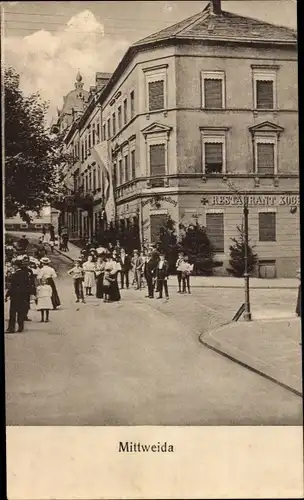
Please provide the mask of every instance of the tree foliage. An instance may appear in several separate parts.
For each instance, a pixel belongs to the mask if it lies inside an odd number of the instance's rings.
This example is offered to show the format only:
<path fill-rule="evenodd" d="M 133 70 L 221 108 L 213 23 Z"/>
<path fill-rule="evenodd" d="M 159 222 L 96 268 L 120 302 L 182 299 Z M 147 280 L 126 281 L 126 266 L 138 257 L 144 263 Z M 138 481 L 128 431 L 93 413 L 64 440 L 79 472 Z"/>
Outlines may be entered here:
<path fill-rule="evenodd" d="M 185 230 L 180 243 L 181 250 L 188 255 L 190 262 L 194 264 L 196 274 L 211 275 L 214 267 L 223 264 L 215 260 L 215 250 L 207 235 L 205 227 L 196 222 L 195 224 L 190 224 Z"/>
<path fill-rule="evenodd" d="M 238 277 L 243 277 L 245 270 L 245 263 L 244 259 L 245 255 L 245 235 L 243 226 L 237 226 L 238 236 L 237 238 L 231 238 L 233 245 L 229 246 L 230 254 L 229 266 L 227 269 L 228 273 L 233 276 Z M 252 247 L 248 244 L 248 272 L 252 273 L 255 271 L 258 260 L 258 257 L 256 253 L 254 253 L 254 246 Z"/>
<path fill-rule="evenodd" d="M 30 211 L 38 212 L 47 204 L 51 203 L 63 191 L 63 165 L 71 159 L 64 153 L 62 137 L 51 134 L 46 128 L 46 115 L 48 108 L 48 103 L 42 100 L 38 92 L 25 97 L 20 87 L 20 78 L 18 74 L 12 67 L 5 68 L 4 79 L 5 103 L 5 213 L 7 218 L 19 214 L 24 220 L 28 220 Z"/>

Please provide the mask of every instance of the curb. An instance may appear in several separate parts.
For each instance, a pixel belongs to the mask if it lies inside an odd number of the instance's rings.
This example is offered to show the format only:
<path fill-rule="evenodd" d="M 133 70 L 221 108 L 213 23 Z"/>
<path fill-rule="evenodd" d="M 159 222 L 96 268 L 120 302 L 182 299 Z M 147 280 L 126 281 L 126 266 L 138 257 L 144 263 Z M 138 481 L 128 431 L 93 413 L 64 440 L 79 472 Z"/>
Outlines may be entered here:
<path fill-rule="evenodd" d="M 215 347 L 202 339 L 203 335 L 214 333 L 222 329 L 231 323 L 227 323 L 214 330 L 200 334 L 199 335 L 199 342 L 205 347 L 233 362 L 266 379 L 272 382 L 290 392 L 302 398 L 303 397 L 303 393 L 295 389 L 267 374 L 238 359 L 231 355 L 220 349 Z"/>
<path fill-rule="evenodd" d="M 72 262 L 74 262 L 75 259 L 74 259 L 60 250 L 56 248 L 57 249 L 55 249 L 58 254 L 63 256 L 65 257 Z"/>

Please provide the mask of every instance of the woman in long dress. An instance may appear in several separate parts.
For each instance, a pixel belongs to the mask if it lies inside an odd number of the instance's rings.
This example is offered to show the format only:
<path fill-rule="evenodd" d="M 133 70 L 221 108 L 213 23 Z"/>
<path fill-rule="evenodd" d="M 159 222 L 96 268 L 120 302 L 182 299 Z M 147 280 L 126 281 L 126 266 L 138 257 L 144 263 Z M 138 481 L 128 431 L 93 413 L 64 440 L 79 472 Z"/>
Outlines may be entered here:
<path fill-rule="evenodd" d="M 100 299 L 102 299 L 104 295 L 103 285 L 103 281 L 105 268 L 105 260 L 103 257 L 99 256 L 97 259 L 96 266 L 96 297 Z"/>
<path fill-rule="evenodd" d="M 50 266 L 51 262 L 49 258 L 43 257 L 40 261 L 40 268 L 37 274 L 37 280 L 39 283 L 42 279 L 46 279 L 47 284 L 51 285 L 52 290 L 52 294 L 51 301 L 52 299 L 53 310 L 56 310 L 61 304 L 55 283 L 54 279 L 58 278 L 54 268 Z"/>
<path fill-rule="evenodd" d="M 92 255 L 88 255 L 87 261 L 83 264 L 84 278 L 84 285 L 86 292 L 86 296 L 93 296 L 92 291 L 92 289 L 95 285 L 95 276 L 96 266 L 94 262 L 93 263 L 93 259 Z"/>
<path fill-rule="evenodd" d="M 117 261 L 109 257 L 108 262 L 109 264 L 109 261 L 112 267 L 112 271 L 110 271 L 110 275 L 113 280 L 110 285 L 109 292 L 109 301 L 111 302 L 120 301 L 121 297 L 118 284 L 118 274 L 121 269 L 121 267 Z"/>

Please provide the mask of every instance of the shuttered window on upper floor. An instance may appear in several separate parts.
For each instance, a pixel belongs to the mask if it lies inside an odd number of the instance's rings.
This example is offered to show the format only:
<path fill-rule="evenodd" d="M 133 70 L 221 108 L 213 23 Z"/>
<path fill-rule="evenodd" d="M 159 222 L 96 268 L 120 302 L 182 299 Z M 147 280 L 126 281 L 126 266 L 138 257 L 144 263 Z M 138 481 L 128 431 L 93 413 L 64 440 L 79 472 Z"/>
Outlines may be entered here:
<path fill-rule="evenodd" d="M 223 83 L 222 79 L 218 79 L 204 78 L 204 107 L 209 109 L 216 108 L 216 109 L 223 108 L 223 98 L 222 91 Z"/>
<path fill-rule="evenodd" d="M 123 184 L 123 173 L 122 160 L 120 159 L 118 163 L 119 169 L 118 167 L 119 173 L 118 171 L 119 179 L 119 183 L 120 185 Z"/>
<path fill-rule="evenodd" d="M 276 213 L 274 212 L 260 212 L 259 215 L 259 241 L 262 242 L 275 242 L 276 240 Z"/>
<path fill-rule="evenodd" d="M 256 147 L 257 155 L 257 173 L 261 174 L 270 175 L 274 175 L 275 156 L 275 145 L 268 143 L 257 143 L 257 149 Z"/>
<path fill-rule="evenodd" d="M 224 252 L 224 213 L 206 213 L 206 229 L 207 235 L 216 252 Z"/>
<path fill-rule="evenodd" d="M 136 177 L 136 173 L 135 156 L 135 150 L 132 150 L 131 153 L 131 179 L 135 179 Z"/>
<path fill-rule="evenodd" d="M 150 82 L 148 84 L 148 89 L 149 107 L 149 111 L 153 111 L 160 110 L 164 109 L 164 80 L 158 80 L 160 81 Z"/>
<path fill-rule="evenodd" d="M 165 144 L 158 144 L 156 145 L 150 145 L 149 149 L 150 163 L 150 169 L 151 183 L 153 187 L 162 186 L 164 185 L 164 177 L 166 174 L 166 149 Z"/>
<path fill-rule="evenodd" d="M 128 182 L 129 180 L 129 159 L 128 155 L 125 155 L 124 158 L 124 169 L 125 173 L 124 178 L 124 182 Z"/>
<path fill-rule="evenodd" d="M 206 175 L 216 173 L 222 173 L 223 167 L 223 143 L 207 142 L 207 140 L 204 144 L 204 155 L 205 163 L 204 167 Z"/>
<path fill-rule="evenodd" d="M 274 82 L 269 80 L 265 81 L 261 80 L 257 80 L 256 83 L 256 105 L 257 109 L 273 109 L 274 107 Z"/>

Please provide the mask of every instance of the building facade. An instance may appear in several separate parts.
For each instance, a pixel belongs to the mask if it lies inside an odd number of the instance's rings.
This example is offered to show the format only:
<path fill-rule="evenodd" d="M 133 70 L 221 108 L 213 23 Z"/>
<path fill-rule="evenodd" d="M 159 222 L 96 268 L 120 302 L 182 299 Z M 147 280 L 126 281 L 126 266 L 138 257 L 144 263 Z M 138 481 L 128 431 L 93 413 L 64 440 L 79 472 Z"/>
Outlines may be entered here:
<path fill-rule="evenodd" d="M 209 237 L 217 250 L 217 259 L 224 263 L 219 272 L 224 273 L 228 263 L 231 238 L 237 236 L 237 226 L 242 226 L 242 207 L 244 196 L 248 196 L 249 208 L 249 238 L 259 257 L 259 275 L 265 277 L 281 277 L 294 276 L 299 265 L 300 253 L 298 133 L 297 51 L 295 31 L 221 11 L 220 1 L 212 1 L 203 12 L 136 43 L 128 51 L 99 95 L 95 105 L 100 111 L 101 141 L 109 143 L 116 205 L 116 220 L 125 225 L 138 218 L 142 241 L 154 242 L 158 239 L 160 229 L 169 215 L 173 219 L 178 235 L 188 225 L 197 221 L 206 227 Z M 89 124 L 81 119 L 85 131 Z"/>

